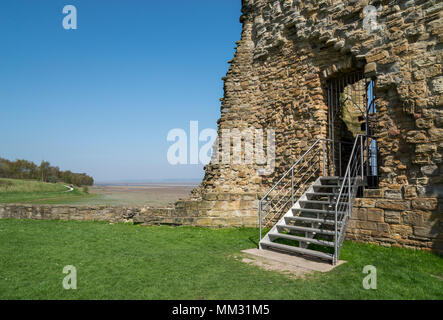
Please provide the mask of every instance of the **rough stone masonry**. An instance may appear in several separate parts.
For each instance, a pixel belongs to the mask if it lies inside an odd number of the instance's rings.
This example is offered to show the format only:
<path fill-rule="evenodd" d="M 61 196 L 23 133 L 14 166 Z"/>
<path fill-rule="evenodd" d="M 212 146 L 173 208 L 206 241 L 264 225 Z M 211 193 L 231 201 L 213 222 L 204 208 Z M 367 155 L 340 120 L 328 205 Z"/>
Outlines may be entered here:
<path fill-rule="evenodd" d="M 379 189 L 365 191 L 364 198 L 357 199 L 347 238 L 387 245 L 398 245 L 443 251 L 442 223 L 443 207 L 443 108 L 443 3 L 437 0 L 379 1 L 349 0 L 243 0 L 241 21 L 243 26 L 241 38 L 224 81 L 224 95 L 221 106 L 221 117 L 218 122 L 219 137 L 223 129 L 272 128 L 276 130 L 276 170 L 271 176 L 258 176 L 254 165 L 223 165 L 210 163 L 205 169 L 205 179 L 194 192 L 192 199 L 178 204 L 184 206 L 204 207 L 203 214 L 226 224 L 257 225 L 257 201 L 317 138 L 327 138 L 328 108 L 326 94 L 326 80 L 351 70 L 363 69 L 366 76 L 376 79 L 377 128 L 376 136 L 380 151 L 380 180 Z M 364 28 L 364 10 L 369 4 L 376 8 L 376 22 L 379 27 L 369 32 Z M 238 200 L 241 195 L 248 195 L 249 201 Z"/>
<path fill-rule="evenodd" d="M 317 138 L 326 138 L 328 129 L 327 80 L 352 70 L 364 70 L 366 76 L 376 79 L 377 128 L 376 136 L 380 152 L 380 189 L 366 189 L 363 197 L 356 201 L 347 235 L 351 239 L 385 245 L 413 247 L 443 252 L 443 167 L 442 163 L 443 149 L 443 2 L 436 0 L 342 0 L 243 0 L 241 22 L 243 26 L 240 40 L 224 81 L 224 94 L 218 126 L 219 137 L 223 129 L 274 129 L 276 133 L 276 156 L 274 173 L 268 176 L 258 176 L 256 165 L 224 164 L 211 163 L 205 167 L 205 178 L 189 199 L 177 202 L 173 208 L 120 211 L 112 208 L 105 212 L 117 221 L 130 219 L 144 224 L 186 224 L 208 226 L 258 226 L 258 200 Z M 0 217 L 18 216 L 44 218 L 61 216 L 64 209 L 51 209 L 34 206 L 24 208 L 3 206 L 0 210 Z M 101 218 L 101 209 L 93 208 L 77 209 L 71 207 L 69 212 L 80 219 Z M 376 8 L 376 27 L 369 32 L 364 28 L 365 9 L 369 4 Z"/>

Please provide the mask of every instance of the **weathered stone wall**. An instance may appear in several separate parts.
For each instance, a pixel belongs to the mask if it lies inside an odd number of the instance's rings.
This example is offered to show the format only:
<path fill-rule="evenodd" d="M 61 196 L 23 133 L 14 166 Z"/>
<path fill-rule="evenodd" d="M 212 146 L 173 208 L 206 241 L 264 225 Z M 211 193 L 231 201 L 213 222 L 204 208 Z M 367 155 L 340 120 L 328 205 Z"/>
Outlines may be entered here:
<path fill-rule="evenodd" d="M 56 205 L 12 204 L 0 204 L 0 219 L 18 219 L 51 220 L 98 221 L 108 221 L 114 223 L 135 223 L 147 225 L 167 225 L 178 226 L 182 225 L 212 227 L 239 227 L 246 226 L 255 228 L 258 224 L 257 212 L 258 208 L 257 194 L 244 194 L 221 193 L 219 194 L 207 194 L 202 201 L 189 200 L 176 202 L 175 207 L 156 208 L 152 207 L 81 206 Z"/>
<path fill-rule="evenodd" d="M 354 0 L 244 0 L 241 21 L 243 25 L 242 36 L 224 81 L 224 95 L 218 127 L 220 137 L 223 129 L 270 128 L 276 130 L 276 171 L 268 176 L 257 176 L 257 165 L 224 165 L 213 162 L 206 167 L 204 180 L 194 194 L 194 199 L 203 199 L 206 194 L 229 192 L 251 192 L 262 196 L 316 138 L 327 138 L 327 80 L 353 70 L 364 70 L 366 76 L 376 78 L 377 129 L 376 136 L 380 151 L 380 187 L 385 191 L 375 201 L 374 209 L 362 208 L 358 215 L 382 211 L 382 221 L 370 221 L 367 216 L 351 228 L 352 237 L 358 240 L 382 242 L 388 245 L 392 240 L 405 245 L 427 247 L 431 241 L 441 249 L 442 233 L 442 211 L 441 200 L 443 189 L 443 76 L 442 72 L 443 52 L 443 2 L 435 0 L 382 1 Z M 377 7 L 377 22 L 379 27 L 369 32 L 363 27 L 364 9 L 368 4 Z M 398 206 L 393 209 L 382 205 L 387 201 L 398 201 Z M 423 209 L 419 202 L 428 202 L 434 204 Z M 391 217 L 398 213 L 400 221 L 397 225 Z M 401 193 L 403 198 L 385 199 Z M 402 236 L 406 241 L 397 241 Z M 413 193 L 413 198 L 409 198 L 409 192 Z"/>
<path fill-rule="evenodd" d="M 428 198 L 418 197 L 414 186 L 407 186 L 406 188 L 397 190 L 385 188 L 381 189 L 373 189 L 365 191 L 365 198 L 356 199 L 353 210 L 352 217 L 347 230 L 347 238 L 353 240 L 375 243 L 387 246 L 399 246 L 412 247 L 443 252 L 443 243 L 441 239 L 443 227 L 441 216 L 441 210 L 443 203 L 440 198 L 440 202 L 435 198 Z"/>
<path fill-rule="evenodd" d="M 134 218 L 140 214 L 142 208 L 106 207 L 108 206 L 80 206 L 58 205 L 45 205 L 23 204 L 0 204 L 0 219 L 22 219 L 45 220 L 63 220 L 86 221 L 98 221 L 121 222 L 134 222 Z"/>

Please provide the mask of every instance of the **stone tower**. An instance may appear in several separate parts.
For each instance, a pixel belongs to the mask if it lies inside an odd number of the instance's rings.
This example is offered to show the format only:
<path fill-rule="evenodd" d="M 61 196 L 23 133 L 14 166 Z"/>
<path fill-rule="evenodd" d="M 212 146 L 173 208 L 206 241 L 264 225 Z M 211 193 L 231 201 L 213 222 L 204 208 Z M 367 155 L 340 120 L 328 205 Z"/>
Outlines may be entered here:
<path fill-rule="evenodd" d="M 241 130 L 250 128 L 275 130 L 275 170 L 269 175 L 259 175 L 256 164 L 223 164 L 215 161 L 205 167 L 205 177 L 191 199 L 177 204 L 178 208 L 188 213 L 199 212 L 201 225 L 257 225 L 257 201 L 282 175 L 315 139 L 328 137 L 328 82 L 354 71 L 362 72 L 365 78 L 375 81 L 374 97 L 377 109 L 374 133 L 379 147 L 378 188 L 365 190 L 363 196 L 356 201 L 347 238 L 378 243 L 442 250 L 443 180 L 442 156 L 443 152 L 443 3 L 436 0 L 342 0 L 242 0 L 242 34 L 224 81 L 224 95 L 218 127 L 220 138 L 224 129 Z"/>

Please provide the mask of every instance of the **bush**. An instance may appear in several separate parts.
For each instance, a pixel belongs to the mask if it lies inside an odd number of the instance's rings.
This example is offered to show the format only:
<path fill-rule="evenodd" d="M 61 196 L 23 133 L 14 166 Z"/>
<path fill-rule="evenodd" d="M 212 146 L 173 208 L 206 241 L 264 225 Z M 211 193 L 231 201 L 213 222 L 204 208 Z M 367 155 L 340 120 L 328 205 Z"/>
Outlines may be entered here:
<path fill-rule="evenodd" d="M 47 180 L 47 182 L 52 183 L 57 183 L 58 181 L 57 177 L 53 176 L 50 176 Z"/>
<path fill-rule="evenodd" d="M 87 193 L 85 194 L 89 193 L 89 189 L 88 186 L 84 186 L 82 189 L 83 193 Z"/>

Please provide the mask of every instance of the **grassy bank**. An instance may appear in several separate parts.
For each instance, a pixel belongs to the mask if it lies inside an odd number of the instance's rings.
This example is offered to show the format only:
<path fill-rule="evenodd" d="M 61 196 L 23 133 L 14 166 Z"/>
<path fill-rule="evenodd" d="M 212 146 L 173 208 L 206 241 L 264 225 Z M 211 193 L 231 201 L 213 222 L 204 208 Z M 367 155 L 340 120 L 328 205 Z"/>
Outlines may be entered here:
<path fill-rule="evenodd" d="M 0 177 L 0 203 L 20 203 L 43 204 L 62 204 L 67 203 L 81 199 L 93 197 L 93 196 L 76 187 L 71 191 L 61 183 L 48 183 L 32 180 L 6 179 Z"/>
<path fill-rule="evenodd" d="M 326 274 L 314 273 L 305 280 L 293 279 L 272 271 L 266 271 L 239 261 L 233 257 L 243 249 L 255 247 L 257 229 L 210 229 L 187 227 L 174 228 L 164 227 L 146 227 L 120 224 L 112 225 L 107 223 L 15 220 L 0 220 L 0 299 L 443 299 L 443 259 L 430 253 L 400 248 L 386 248 L 350 242 L 345 242 L 341 258 L 350 261 Z M 66 264 L 77 267 L 78 289 L 66 291 L 62 287 L 62 280 L 66 275 L 61 272 Z M 377 290 L 365 290 L 362 285 L 363 275 L 362 270 L 367 264 L 377 267 Z"/>

